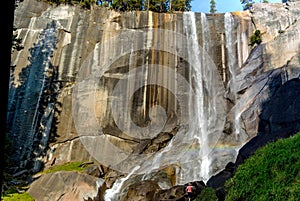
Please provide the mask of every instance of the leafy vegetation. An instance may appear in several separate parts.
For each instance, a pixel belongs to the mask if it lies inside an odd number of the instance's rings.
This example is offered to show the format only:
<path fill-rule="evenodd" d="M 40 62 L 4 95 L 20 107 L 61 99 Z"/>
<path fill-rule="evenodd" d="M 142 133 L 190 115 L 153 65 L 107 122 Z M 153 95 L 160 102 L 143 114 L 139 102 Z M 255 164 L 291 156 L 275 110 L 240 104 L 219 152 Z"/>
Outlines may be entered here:
<path fill-rule="evenodd" d="M 46 174 L 49 173 L 61 171 L 76 171 L 81 172 L 86 169 L 89 165 L 89 163 L 77 162 L 67 162 L 69 163 L 64 163 L 64 164 L 51 167 L 50 168 L 43 171 L 42 173 Z"/>
<path fill-rule="evenodd" d="M 90 9 L 93 5 L 97 6 L 110 8 L 119 11 L 126 11 L 143 10 L 159 12 L 183 11 L 190 11 L 191 9 L 191 0 L 45 0 L 48 2 L 52 4 L 76 4 L 80 5 L 85 8 Z"/>
<path fill-rule="evenodd" d="M 226 201 L 238 200 L 249 201 L 257 200 L 262 201 L 280 201 L 285 200 L 289 201 L 300 200 L 300 133 L 287 139 L 283 139 L 268 144 L 264 147 L 256 151 L 254 155 L 247 159 L 244 164 L 239 166 L 235 175 L 225 183 L 225 188 L 227 193 L 226 197 Z"/>
<path fill-rule="evenodd" d="M 1 200 L 4 201 L 21 201 L 19 200 L 26 201 L 34 201 L 34 199 L 30 194 L 26 193 L 24 187 L 22 188 L 14 186 L 10 186 L 3 194 L 1 197 Z M 19 193 L 21 192 L 17 189 L 20 189 L 25 192 L 21 193 Z"/>
<path fill-rule="evenodd" d="M 254 3 L 253 0 L 240 0 L 243 7 L 243 10 L 247 10 L 251 8 L 253 3 Z"/>
<path fill-rule="evenodd" d="M 214 14 L 214 12 L 215 14 L 217 10 L 216 9 L 216 5 L 215 0 L 210 0 L 210 13 Z"/>
<path fill-rule="evenodd" d="M 250 45 L 253 46 L 256 44 L 257 44 L 259 45 L 262 41 L 261 35 L 261 31 L 260 30 L 256 30 L 253 35 L 250 36 Z"/>
<path fill-rule="evenodd" d="M 215 201 L 219 199 L 217 197 L 214 189 L 209 187 L 207 187 L 203 189 L 200 194 L 195 200 L 196 201 Z"/>
<path fill-rule="evenodd" d="M 243 7 L 243 10 L 246 10 L 251 9 L 251 8 L 254 2 L 255 4 L 255 1 L 251 0 L 240 0 L 241 3 Z M 269 3 L 269 1 L 267 0 L 260 0 L 259 2 L 265 3 Z"/>
<path fill-rule="evenodd" d="M 169 7 L 169 11 L 190 11 L 191 9 L 191 0 L 173 0 L 171 1 L 170 2 Z"/>
<path fill-rule="evenodd" d="M 34 201 L 34 198 L 27 193 L 7 193 L 9 194 L 4 194 L 2 197 L 2 201 Z"/>

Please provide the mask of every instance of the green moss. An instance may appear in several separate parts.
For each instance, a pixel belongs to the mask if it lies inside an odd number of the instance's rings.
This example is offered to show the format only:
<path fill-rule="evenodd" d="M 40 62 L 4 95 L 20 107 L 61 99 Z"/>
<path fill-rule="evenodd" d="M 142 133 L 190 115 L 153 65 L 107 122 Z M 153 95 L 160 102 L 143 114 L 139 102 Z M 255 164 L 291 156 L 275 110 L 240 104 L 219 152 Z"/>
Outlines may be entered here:
<path fill-rule="evenodd" d="M 300 132 L 298 134 L 287 139 L 283 139 L 268 144 L 264 147 L 256 151 L 253 156 L 247 159 L 244 164 L 239 166 L 235 175 L 225 183 L 225 188 L 227 193 L 226 197 L 226 201 L 237 200 L 249 201 L 256 200 L 265 201 L 300 200 Z"/>
<path fill-rule="evenodd" d="M 81 172 L 87 168 L 90 165 L 82 162 L 67 162 L 69 163 L 64 163 L 64 164 L 51 167 L 50 168 L 45 170 L 42 172 L 40 172 L 45 174 L 55 172 L 62 171 L 76 171 Z"/>
<path fill-rule="evenodd" d="M 3 197 L 2 195 L 2 201 L 34 201 L 34 198 L 27 193 L 7 193 L 7 194 L 5 193 Z"/>

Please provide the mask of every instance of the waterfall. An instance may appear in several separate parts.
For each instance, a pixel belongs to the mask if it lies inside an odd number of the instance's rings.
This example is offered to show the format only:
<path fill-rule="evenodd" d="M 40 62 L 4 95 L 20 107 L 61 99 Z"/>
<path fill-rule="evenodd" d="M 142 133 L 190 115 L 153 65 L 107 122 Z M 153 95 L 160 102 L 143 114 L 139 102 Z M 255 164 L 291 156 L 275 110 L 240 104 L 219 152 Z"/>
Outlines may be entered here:
<path fill-rule="evenodd" d="M 236 82 L 236 69 L 238 65 L 236 57 L 236 50 L 235 46 L 237 42 L 236 36 L 234 36 L 232 32 L 234 24 L 234 20 L 232 15 L 230 14 L 232 13 L 227 12 L 224 17 L 225 23 L 225 38 L 226 42 L 227 60 L 227 70 L 228 68 L 230 74 L 229 75 L 228 88 L 230 96 L 235 104 L 237 100 L 236 93 L 237 95 Z M 235 137 L 237 141 L 241 128 L 240 127 L 240 115 L 238 115 L 238 111 L 234 109 L 233 114 L 233 122 Z"/>
<path fill-rule="evenodd" d="M 182 185 L 192 181 L 207 181 L 215 172 L 218 167 L 211 161 L 218 161 L 213 152 L 224 127 L 226 109 L 225 104 L 223 82 L 213 61 L 208 54 L 211 50 L 210 44 L 211 40 L 209 24 L 205 14 L 197 15 L 192 12 L 184 12 L 183 17 L 183 30 L 177 33 L 166 29 L 151 29 L 146 32 L 140 32 L 124 31 L 116 38 L 109 39 L 95 48 L 91 55 L 80 69 L 78 76 L 78 90 L 74 90 L 73 97 L 73 115 L 78 134 L 84 136 L 98 132 L 98 125 L 94 119 L 94 102 L 87 102 L 90 97 L 94 97 L 94 90 L 84 90 L 100 87 L 94 84 L 94 78 L 101 77 L 111 64 L 118 60 L 119 55 L 128 55 L 129 72 L 122 76 L 113 88 L 113 92 L 110 96 L 111 100 L 111 113 L 118 128 L 126 134 L 130 128 L 128 135 L 140 140 L 142 146 L 138 149 L 128 153 L 109 143 L 110 135 L 101 135 L 91 138 L 80 138 L 91 155 L 103 164 L 123 173 L 130 174 L 136 165 L 141 166 L 134 174 L 147 175 L 143 178 L 151 179 L 151 173 L 161 171 L 164 167 L 173 166 L 176 170 L 176 185 Z M 178 104 L 178 119 L 175 127 L 170 136 L 165 135 L 168 139 L 158 147 L 153 143 L 153 147 L 150 141 L 164 137 L 165 121 L 166 111 L 152 99 L 140 104 L 152 109 L 144 113 L 152 119 L 148 127 L 138 127 L 131 120 L 129 110 L 133 104 L 129 99 L 133 93 L 148 84 L 164 87 L 174 94 L 176 100 L 172 100 L 172 104 Z M 171 68 L 169 63 L 159 62 L 154 64 L 155 52 L 147 55 L 151 58 L 146 58 L 141 67 L 130 68 L 131 64 L 142 65 L 134 62 L 135 52 L 139 50 L 146 50 L 169 53 L 171 55 L 176 55 L 176 59 L 181 60 L 179 67 Z M 111 46 L 123 51 L 119 52 L 114 51 L 114 55 L 109 57 L 103 52 L 98 50 L 105 50 Z M 94 59 L 99 55 L 98 60 L 102 62 L 95 72 L 90 71 L 94 66 Z M 105 156 L 100 152 L 103 146 L 110 147 L 110 156 Z M 173 85 L 168 85 L 163 78 L 166 74 L 171 81 L 177 82 Z M 154 98 L 155 92 L 149 96 L 144 92 L 143 97 Z M 87 118 L 91 120 L 90 125 L 85 124 Z M 136 40 L 137 38 L 146 39 L 142 41 Z M 154 111 L 153 119 L 150 111 Z M 90 149 L 95 146 L 100 149 Z M 204 49 L 199 46 L 199 44 L 203 45 Z M 148 90 L 153 90 L 152 85 Z M 120 186 L 119 181 L 115 185 Z M 82 115 L 83 111 L 87 116 Z M 153 37 L 148 36 L 153 33 Z M 156 150 L 151 152 L 152 148 Z M 109 190 L 113 192 L 118 190 Z M 116 153 L 118 157 L 114 157 Z"/>
<path fill-rule="evenodd" d="M 125 177 L 117 180 L 113 185 L 113 187 L 105 191 L 104 198 L 105 201 L 118 201 L 119 199 L 119 194 L 124 183 L 127 180 L 141 167 L 139 166 L 135 166 L 137 167 L 133 168 L 131 172 Z"/>
<path fill-rule="evenodd" d="M 189 61 L 191 66 L 190 75 L 190 83 L 195 84 L 194 89 L 196 92 L 196 97 L 191 97 L 190 100 L 190 109 L 189 107 L 190 115 L 189 119 L 190 125 L 190 129 L 188 132 L 189 137 L 196 140 L 197 146 L 200 146 L 198 155 L 200 156 L 197 163 L 194 165 L 194 169 L 192 177 L 192 180 L 204 180 L 204 181 L 209 179 L 209 173 L 210 161 L 208 157 L 209 149 L 207 142 L 207 117 L 204 110 L 205 106 L 204 104 L 203 79 L 203 64 L 204 63 L 200 62 L 205 60 L 201 54 L 200 49 L 198 42 L 197 30 L 194 12 L 187 12 L 183 14 L 184 29 L 186 33 L 188 52 Z M 205 20 L 202 13 L 202 26 Z"/>

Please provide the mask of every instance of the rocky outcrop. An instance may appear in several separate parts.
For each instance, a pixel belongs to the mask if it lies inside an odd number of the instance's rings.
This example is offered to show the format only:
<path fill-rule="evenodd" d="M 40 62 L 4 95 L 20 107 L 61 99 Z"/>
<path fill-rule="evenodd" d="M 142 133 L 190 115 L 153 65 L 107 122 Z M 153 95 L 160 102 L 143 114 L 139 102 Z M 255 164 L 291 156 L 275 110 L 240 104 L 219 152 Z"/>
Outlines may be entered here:
<path fill-rule="evenodd" d="M 143 182 L 138 182 L 129 187 L 127 194 L 121 199 L 125 201 L 128 200 L 136 201 L 143 200 L 153 200 L 153 198 L 155 194 L 160 188 L 157 183 L 156 183 L 152 181 L 141 181 Z"/>
<path fill-rule="evenodd" d="M 300 93 L 299 89 L 300 89 L 300 78 L 293 78 L 285 83 L 281 86 L 276 91 L 274 95 L 269 102 L 267 102 L 265 107 L 260 116 L 260 122 L 258 130 L 258 133 L 267 134 L 269 135 L 273 133 L 278 133 L 284 131 L 284 130 L 289 131 L 300 131 L 299 120 L 299 115 L 300 109 L 299 105 Z"/>
<path fill-rule="evenodd" d="M 300 27 L 299 15 L 300 9 L 299 5 L 300 1 L 296 2 L 290 3 L 288 6 L 279 3 L 263 5 L 259 3 L 253 5 L 253 22 L 256 29 L 261 30 L 262 34 L 262 38 L 264 42 L 263 49 L 264 47 L 263 61 L 264 59 L 264 67 L 265 71 L 269 70 L 274 69 L 274 66 L 281 67 L 287 65 L 291 67 L 291 69 L 294 67 L 299 67 L 299 60 L 298 58 L 299 46 L 297 41 L 299 41 L 299 25 Z M 297 72 L 296 75 L 292 75 L 292 77 L 297 76 Z M 280 49 L 282 51 L 277 51 Z"/>
<path fill-rule="evenodd" d="M 43 175 L 31 184 L 28 193 L 32 195 L 36 201 L 53 200 L 62 200 L 66 201 L 75 200 L 81 200 L 98 201 L 100 200 L 101 190 L 103 182 L 101 179 L 85 174 L 75 172 L 61 171 L 59 172 L 51 173 Z M 104 191 L 102 188 L 102 192 Z"/>

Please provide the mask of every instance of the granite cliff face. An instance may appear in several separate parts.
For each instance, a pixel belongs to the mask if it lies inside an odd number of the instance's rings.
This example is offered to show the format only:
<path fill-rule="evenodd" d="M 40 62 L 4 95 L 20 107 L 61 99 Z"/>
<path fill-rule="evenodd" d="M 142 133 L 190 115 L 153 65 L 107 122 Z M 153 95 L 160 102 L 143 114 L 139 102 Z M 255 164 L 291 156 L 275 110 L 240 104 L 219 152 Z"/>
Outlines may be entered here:
<path fill-rule="evenodd" d="M 299 86 L 291 83 L 299 83 L 300 4 L 296 2 L 288 4 L 254 4 L 252 11 L 236 12 L 212 15 L 201 13 L 175 13 L 131 12 L 121 13 L 96 7 L 88 11 L 76 6 L 65 5 L 53 6 L 40 1 L 24 0 L 15 11 L 15 26 L 19 37 L 23 39 L 24 50 L 13 53 L 12 64 L 16 66 L 12 70 L 8 117 L 8 131 L 14 142 L 14 152 L 12 156 L 16 164 L 14 171 L 25 168 L 37 173 L 42 167 L 76 160 L 83 161 L 94 161 L 103 169 L 111 168 L 120 174 L 145 175 L 133 181 L 155 180 L 161 189 L 168 189 L 175 185 L 182 185 L 190 181 L 208 181 L 211 177 L 224 169 L 227 163 L 235 161 L 240 149 L 259 133 L 269 135 L 272 139 L 272 133 L 300 130 L 299 103 Z M 253 47 L 249 46 L 249 39 L 255 30 L 262 30 L 262 44 Z M 169 180 L 158 181 L 154 173 L 162 170 L 168 175 Z M 289 82 L 292 92 L 285 89 Z M 111 188 L 111 183 L 107 180 L 107 186 Z M 120 180 L 114 184 L 123 184 Z M 133 185 L 129 180 L 126 185 Z"/>

